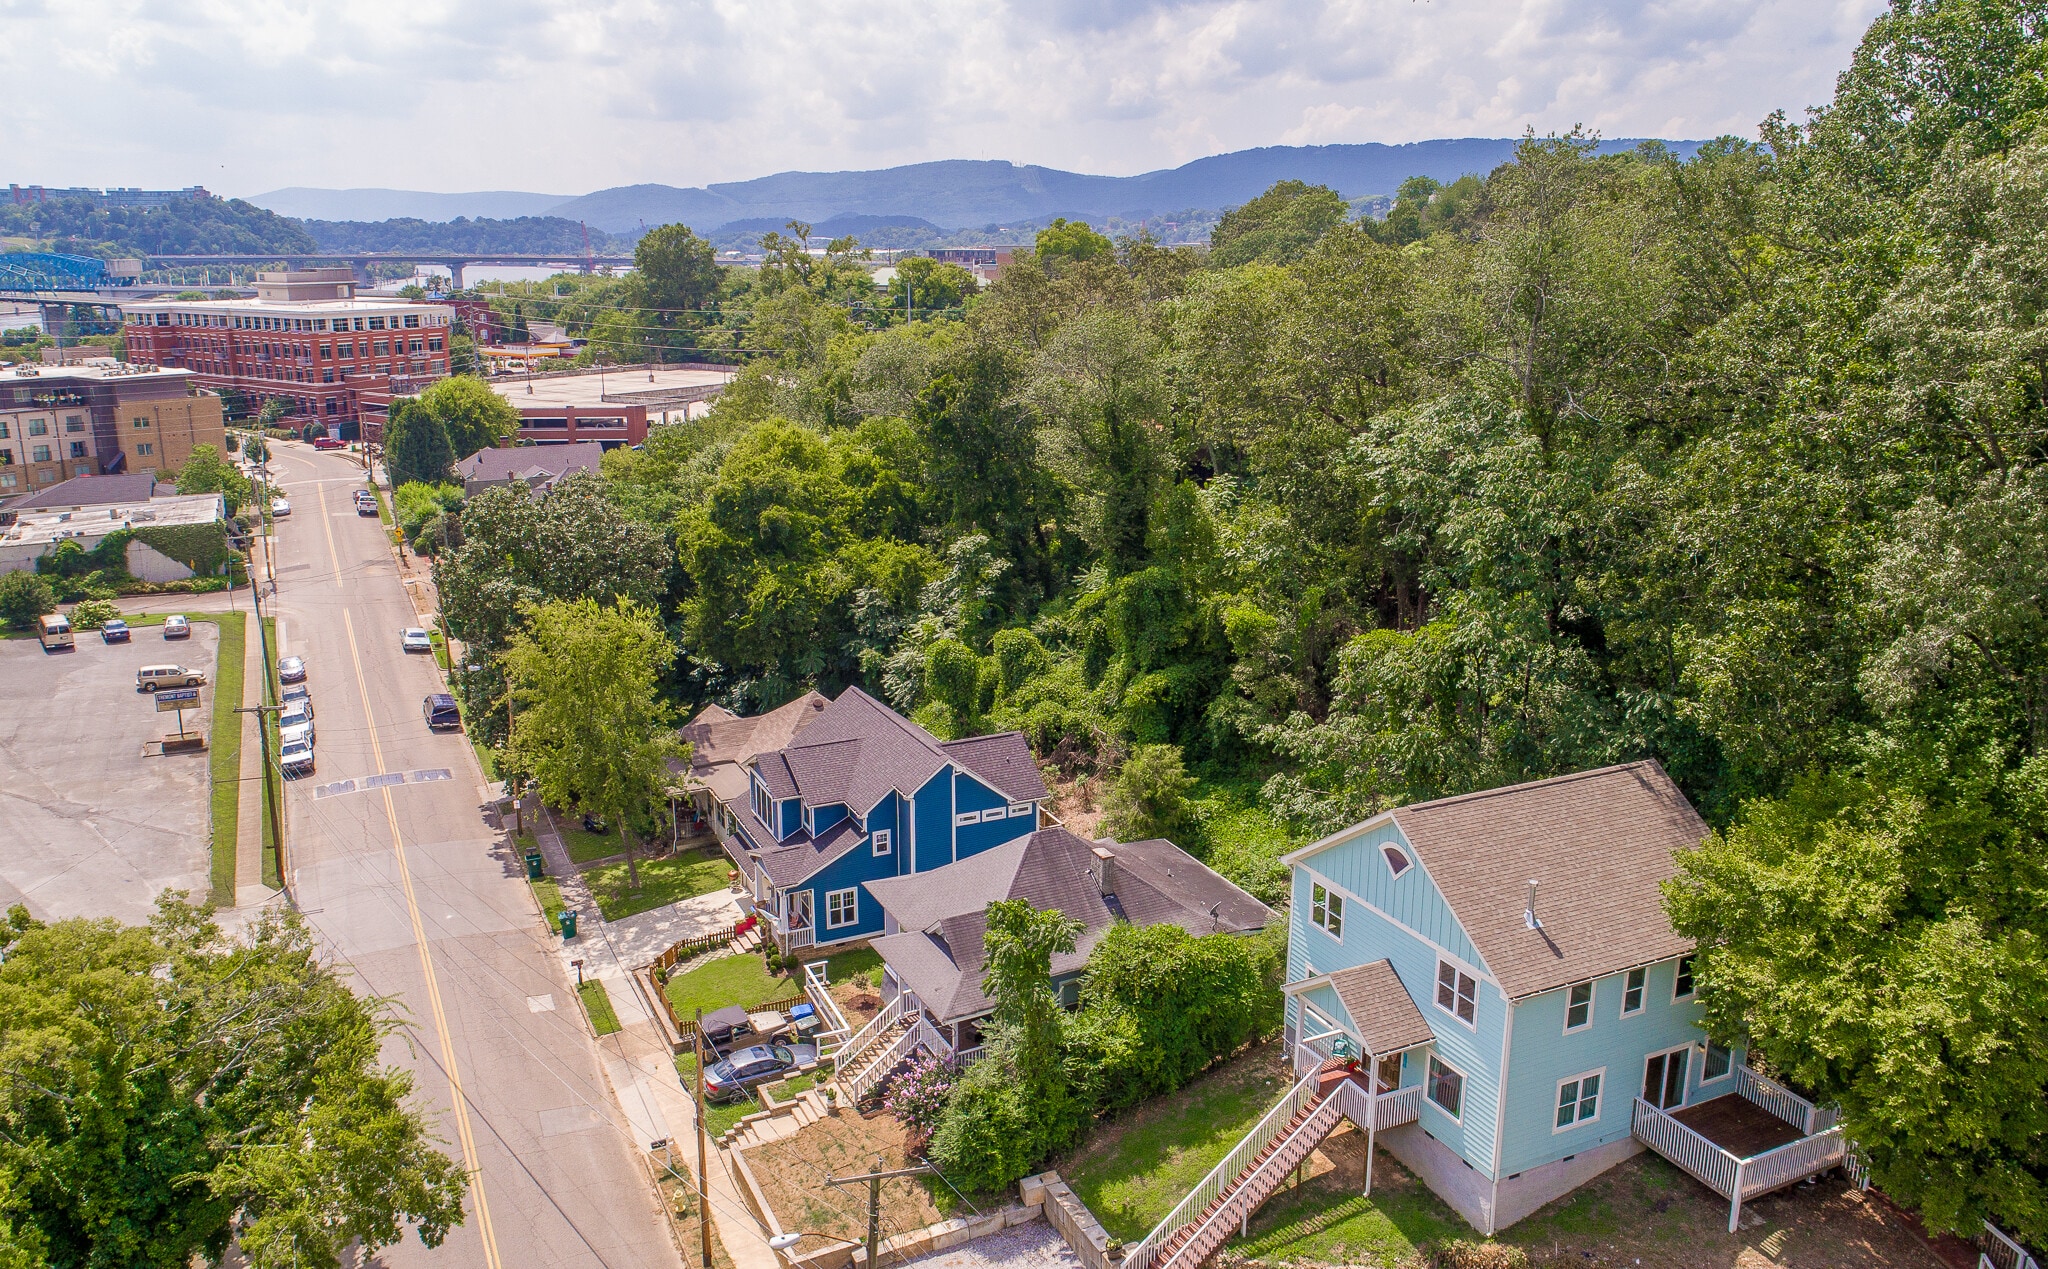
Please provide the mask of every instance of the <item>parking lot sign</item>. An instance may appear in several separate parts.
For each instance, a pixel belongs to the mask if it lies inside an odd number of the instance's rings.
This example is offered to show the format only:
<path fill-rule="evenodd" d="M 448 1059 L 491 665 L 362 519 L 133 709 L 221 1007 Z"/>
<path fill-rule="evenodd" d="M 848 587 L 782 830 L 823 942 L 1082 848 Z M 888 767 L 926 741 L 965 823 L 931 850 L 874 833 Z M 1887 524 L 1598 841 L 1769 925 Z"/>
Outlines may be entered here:
<path fill-rule="evenodd" d="M 199 708 L 200 688 L 191 688 L 158 690 L 155 694 L 157 712 L 170 712 Z"/>

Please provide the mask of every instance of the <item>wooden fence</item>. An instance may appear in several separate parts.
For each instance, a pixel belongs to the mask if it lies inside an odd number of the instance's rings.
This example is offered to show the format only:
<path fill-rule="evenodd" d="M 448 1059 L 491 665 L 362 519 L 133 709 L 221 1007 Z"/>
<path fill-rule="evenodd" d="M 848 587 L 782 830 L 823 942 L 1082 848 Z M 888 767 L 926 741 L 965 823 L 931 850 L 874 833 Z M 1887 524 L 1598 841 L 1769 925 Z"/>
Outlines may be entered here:
<path fill-rule="evenodd" d="M 679 1040 L 687 1044 L 696 1033 L 697 1026 L 694 1018 L 679 1018 L 665 991 L 658 995 L 663 1008 L 674 1027 Z M 805 995 L 801 994 L 747 1006 L 749 1014 L 766 1011 L 784 1012 L 796 1005 L 806 1003 L 809 998 Z"/>
<path fill-rule="evenodd" d="M 738 937 L 740 928 L 746 923 L 743 919 L 731 929 L 680 941 L 659 955 L 651 964 L 651 968 L 665 971 L 706 951 L 732 943 Z"/>

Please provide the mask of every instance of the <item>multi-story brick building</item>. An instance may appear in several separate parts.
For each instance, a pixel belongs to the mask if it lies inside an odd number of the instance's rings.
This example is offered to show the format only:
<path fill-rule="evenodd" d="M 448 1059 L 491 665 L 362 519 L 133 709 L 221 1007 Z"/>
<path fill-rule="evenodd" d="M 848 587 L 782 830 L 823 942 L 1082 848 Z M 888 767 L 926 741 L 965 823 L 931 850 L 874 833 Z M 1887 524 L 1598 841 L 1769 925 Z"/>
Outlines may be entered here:
<path fill-rule="evenodd" d="M 0 372 L 0 501 L 31 493 L 76 476 L 133 472 L 172 473 L 185 464 L 197 444 L 223 445 L 224 437 L 221 397 L 198 389 L 190 371 L 104 361 L 56 367 L 19 366 Z"/>
<path fill-rule="evenodd" d="M 449 373 L 447 346 L 455 311 L 449 306 L 382 297 L 358 297 L 348 269 L 319 269 L 260 275 L 255 298 L 199 301 L 155 300 L 123 305 L 129 360 L 189 369 L 204 388 L 237 390 L 253 405 L 275 397 L 290 403 L 296 422 L 319 421 L 345 436 L 354 436 L 356 424 L 383 421 L 393 397 L 412 394 Z"/>

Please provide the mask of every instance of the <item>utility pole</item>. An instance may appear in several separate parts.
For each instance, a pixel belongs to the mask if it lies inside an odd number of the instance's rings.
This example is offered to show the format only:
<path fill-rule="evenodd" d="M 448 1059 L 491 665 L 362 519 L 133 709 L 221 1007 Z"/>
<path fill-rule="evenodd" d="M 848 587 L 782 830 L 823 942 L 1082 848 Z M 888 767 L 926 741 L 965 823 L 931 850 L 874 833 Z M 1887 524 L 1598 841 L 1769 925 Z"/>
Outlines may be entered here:
<path fill-rule="evenodd" d="M 273 844 L 278 856 L 278 869 L 281 883 L 289 896 L 290 891 L 285 865 L 284 850 L 280 827 L 278 806 L 282 794 L 273 799 L 271 780 L 273 765 L 269 744 L 268 715 L 279 712 L 279 706 L 264 704 L 236 708 L 232 711 L 239 714 L 257 714 L 262 762 L 263 793 L 269 820 Z"/>
<path fill-rule="evenodd" d="M 695 1091 L 697 1142 L 697 1180 L 700 1222 L 701 1269 L 711 1269 L 712 1257 L 709 1218 L 708 1174 L 706 1170 L 707 1131 L 704 1092 L 704 1060 L 701 1024 L 703 1011 L 700 1005 L 696 1010 L 697 1029 L 693 1032 L 693 1049 L 695 1057 Z"/>
<path fill-rule="evenodd" d="M 868 1225 L 865 1246 L 865 1269 L 874 1269 L 879 1251 L 880 1233 L 880 1187 L 882 1180 L 928 1174 L 935 1170 L 928 1164 L 919 1164 L 905 1169 L 881 1170 L 882 1158 L 877 1155 L 877 1171 L 852 1177 L 834 1178 L 828 1172 L 826 1182 L 830 1186 L 854 1185 L 864 1183 L 868 1186 Z"/>

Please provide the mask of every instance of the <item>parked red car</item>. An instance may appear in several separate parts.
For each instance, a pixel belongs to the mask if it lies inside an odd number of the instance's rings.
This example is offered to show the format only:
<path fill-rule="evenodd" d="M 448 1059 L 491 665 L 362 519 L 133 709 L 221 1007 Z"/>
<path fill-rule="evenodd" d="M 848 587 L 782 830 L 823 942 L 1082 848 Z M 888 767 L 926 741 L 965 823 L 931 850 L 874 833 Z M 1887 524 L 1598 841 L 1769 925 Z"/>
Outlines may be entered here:
<path fill-rule="evenodd" d="M 344 448 L 347 443 L 339 439 L 327 436 L 316 437 L 312 443 L 315 450 L 331 450 Z"/>

